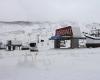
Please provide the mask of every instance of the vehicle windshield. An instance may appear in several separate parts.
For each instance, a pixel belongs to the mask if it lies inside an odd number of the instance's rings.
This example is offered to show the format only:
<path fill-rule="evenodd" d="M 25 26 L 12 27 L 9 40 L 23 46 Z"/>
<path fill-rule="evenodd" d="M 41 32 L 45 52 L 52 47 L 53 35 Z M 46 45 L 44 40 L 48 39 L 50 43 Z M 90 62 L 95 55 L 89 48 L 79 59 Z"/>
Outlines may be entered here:
<path fill-rule="evenodd" d="M 30 47 L 36 47 L 36 43 L 30 43 Z"/>

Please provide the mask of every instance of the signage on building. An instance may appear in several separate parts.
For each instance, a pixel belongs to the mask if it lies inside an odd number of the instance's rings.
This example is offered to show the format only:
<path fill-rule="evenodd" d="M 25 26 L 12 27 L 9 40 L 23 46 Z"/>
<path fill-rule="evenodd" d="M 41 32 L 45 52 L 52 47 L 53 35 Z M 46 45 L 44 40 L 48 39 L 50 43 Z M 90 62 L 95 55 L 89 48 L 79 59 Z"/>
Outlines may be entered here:
<path fill-rule="evenodd" d="M 56 35 L 63 36 L 73 36 L 72 30 L 71 26 L 66 27 L 62 28 L 56 30 Z"/>

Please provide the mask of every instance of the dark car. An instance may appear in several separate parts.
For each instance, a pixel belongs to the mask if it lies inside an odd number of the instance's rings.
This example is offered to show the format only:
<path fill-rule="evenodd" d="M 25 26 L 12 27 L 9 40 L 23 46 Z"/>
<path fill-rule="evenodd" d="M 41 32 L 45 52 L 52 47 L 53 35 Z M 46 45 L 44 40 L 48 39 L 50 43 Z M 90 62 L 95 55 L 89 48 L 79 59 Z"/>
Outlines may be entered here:
<path fill-rule="evenodd" d="M 30 45 L 30 51 L 35 51 L 33 52 L 37 51 L 36 52 L 38 51 L 37 44 L 35 42 L 33 43 L 28 44 Z"/>

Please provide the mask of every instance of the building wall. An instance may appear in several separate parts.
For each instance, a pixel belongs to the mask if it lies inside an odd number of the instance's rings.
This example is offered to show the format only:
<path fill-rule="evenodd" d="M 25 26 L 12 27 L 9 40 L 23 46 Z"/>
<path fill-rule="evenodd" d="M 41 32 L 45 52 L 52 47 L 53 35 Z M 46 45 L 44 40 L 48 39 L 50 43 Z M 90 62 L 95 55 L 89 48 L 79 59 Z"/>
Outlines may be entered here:
<path fill-rule="evenodd" d="M 79 39 L 71 39 L 71 48 L 78 48 L 79 46 Z"/>

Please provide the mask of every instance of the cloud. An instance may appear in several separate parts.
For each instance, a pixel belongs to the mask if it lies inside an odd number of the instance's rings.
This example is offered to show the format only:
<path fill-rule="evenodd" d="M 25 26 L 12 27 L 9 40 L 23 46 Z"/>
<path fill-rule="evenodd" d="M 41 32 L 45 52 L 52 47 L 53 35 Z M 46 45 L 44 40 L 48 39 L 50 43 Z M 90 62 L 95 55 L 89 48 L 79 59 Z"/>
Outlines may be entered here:
<path fill-rule="evenodd" d="M 1 0 L 0 3 L 0 20 L 23 20 L 40 21 L 45 21 L 49 20 L 51 21 L 64 20 L 68 19 L 77 21 L 81 22 L 85 22 L 100 21 L 100 16 L 99 18 L 100 10 L 100 4 L 99 6 L 100 2 L 99 0 Z"/>

